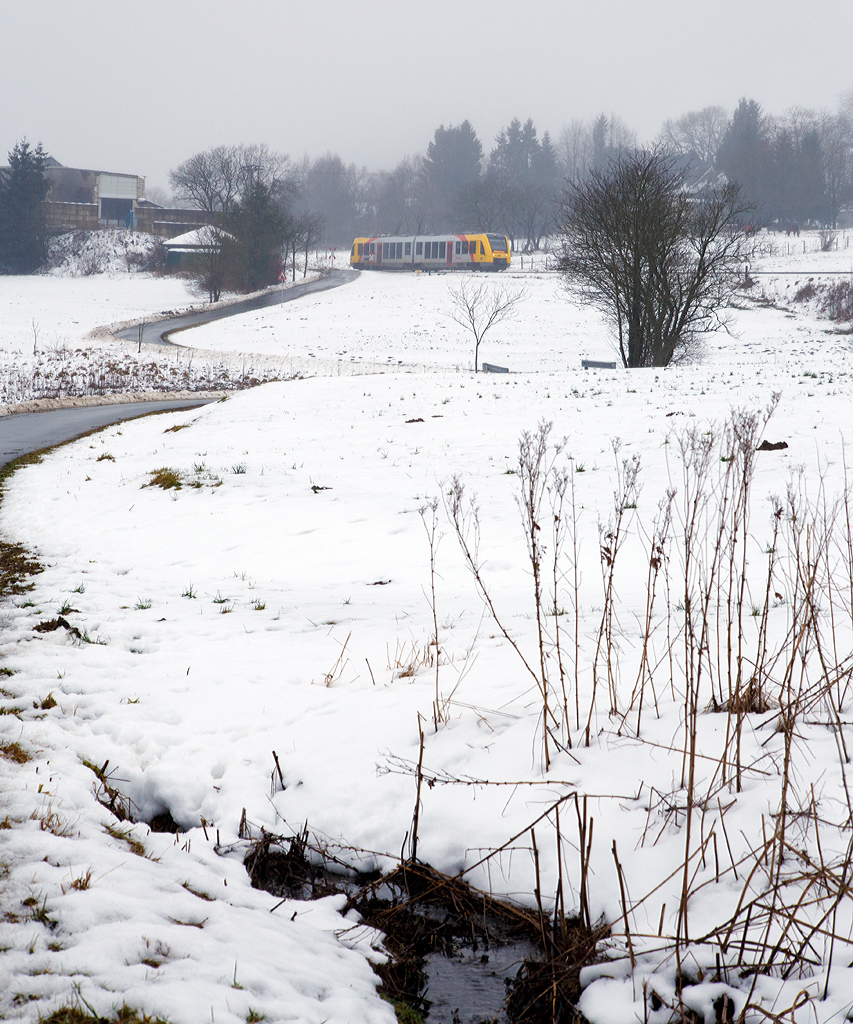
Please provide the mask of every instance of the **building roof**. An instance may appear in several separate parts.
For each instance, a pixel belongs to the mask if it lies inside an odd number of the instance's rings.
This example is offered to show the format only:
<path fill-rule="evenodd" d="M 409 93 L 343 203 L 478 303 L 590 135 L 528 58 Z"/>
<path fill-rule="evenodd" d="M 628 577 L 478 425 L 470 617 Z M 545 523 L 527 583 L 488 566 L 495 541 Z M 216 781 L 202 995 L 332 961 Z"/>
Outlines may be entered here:
<path fill-rule="evenodd" d="M 164 243 L 169 250 L 183 250 L 187 251 L 203 249 L 219 245 L 224 232 L 218 231 L 208 225 L 203 226 L 170 239 Z"/>

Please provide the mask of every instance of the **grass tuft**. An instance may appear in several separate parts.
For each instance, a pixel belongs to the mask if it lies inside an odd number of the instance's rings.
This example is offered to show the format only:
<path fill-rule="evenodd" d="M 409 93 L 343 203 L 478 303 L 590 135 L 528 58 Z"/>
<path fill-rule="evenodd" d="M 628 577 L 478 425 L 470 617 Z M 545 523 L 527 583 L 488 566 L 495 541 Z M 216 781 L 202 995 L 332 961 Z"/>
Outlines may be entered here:
<path fill-rule="evenodd" d="M 150 474 L 150 478 L 148 484 L 142 486 L 159 487 L 165 490 L 172 489 L 181 489 L 182 483 L 179 474 L 167 467 L 163 467 Z"/>
<path fill-rule="evenodd" d="M 111 824 L 104 827 L 104 832 L 119 841 L 126 843 L 131 852 L 136 855 L 142 857 L 146 857 L 146 851 L 144 846 L 134 835 L 131 826 L 118 827 Z"/>
<path fill-rule="evenodd" d="M 37 563 L 22 545 L 0 541 L 0 597 L 22 594 L 32 589 L 34 584 L 24 582 L 28 577 L 33 576 L 43 571 L 42 566 Z"/>
<path fill-rule="evenodd" d="M 71 885 L 72 888 L 79 891 L 84 891 L 88 889 L 90 885 L 93 870 L 89 869 L 88 870 L 72 880 Z"/>
<path fill-rule="evenodd" d="M 30 756 L 20 745 L 17 741 L 0 746 L 0 756 L 8 760 L 18 764 L 24 764 L 30 760 Z"/>
<path fill-rule="evenodd" d="M 122 1006 L 113 1017 L 102 1017 L 94 1013 L 93 1008 L 86 1004 L 86 1010 L 82 1009 L 78 1006 L 69 1006 L 60 1008 L 48 1017 L 41 1018 L 41 1024 L 170 1024 L 167 1020 L 159 1017 L 153 1018 L 126 1005 Z"/>

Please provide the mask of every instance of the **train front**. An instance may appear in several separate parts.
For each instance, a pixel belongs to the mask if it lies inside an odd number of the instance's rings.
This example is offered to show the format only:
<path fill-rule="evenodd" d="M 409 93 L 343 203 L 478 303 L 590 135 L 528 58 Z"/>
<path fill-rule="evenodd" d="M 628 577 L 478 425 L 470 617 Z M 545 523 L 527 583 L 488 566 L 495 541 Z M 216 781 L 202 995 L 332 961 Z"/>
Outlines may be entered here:
<path fill-rule="evenodd" d="M 491 234 L 486 235 L 492 255 L 492 265 L 494 269 L 506 269 L 511 264 L 511 254 L 508 240 L 505 235 Z"/>

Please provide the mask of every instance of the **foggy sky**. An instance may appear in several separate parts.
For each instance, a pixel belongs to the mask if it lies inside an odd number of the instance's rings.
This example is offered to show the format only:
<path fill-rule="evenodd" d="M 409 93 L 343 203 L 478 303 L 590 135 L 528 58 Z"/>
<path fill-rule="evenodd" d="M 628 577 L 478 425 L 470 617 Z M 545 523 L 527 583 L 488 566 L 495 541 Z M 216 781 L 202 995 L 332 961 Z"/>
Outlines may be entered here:
<path fill-rule="evenodd" d="M 221 144 L 262 142 L 297 159 L 336 151 L 346 162 L 389 171 L 403 156 L 424 152 L 437 127 L 471 120 L 487 155 L 497 132 L 513 118 L 533 118 L 541 136 L 547 128 L 554 138 L 571 119 L 616 114 L 647 143 L 666 119 L 716 103 L 731 111 L 741 96 L 756 99 L 767 112 L 779 114 L 791 106 L 836 109 L 839 94 L 853 88 L 853 2 L 849 0 L 619 0 L 255 0 L 86 0 L 2 0 L 0 7 L 0 165 L 19 139 L 39 142 L 63 165 L 139 174 L 151 185 L 168 186 L 168 170 L 197 151 Z"/>

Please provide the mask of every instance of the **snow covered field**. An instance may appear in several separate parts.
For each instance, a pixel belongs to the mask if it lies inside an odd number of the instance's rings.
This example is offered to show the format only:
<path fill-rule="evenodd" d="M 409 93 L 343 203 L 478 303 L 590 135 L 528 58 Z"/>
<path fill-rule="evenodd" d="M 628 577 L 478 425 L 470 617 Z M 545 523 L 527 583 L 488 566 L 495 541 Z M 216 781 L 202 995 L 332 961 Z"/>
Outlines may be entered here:
<path fill-rule="evenodd" d="M 557 279 L 540 268 L 507 274 L 530 289 L 517 322 L 496 328 L 480 357 L 510 367 L 510 375 L 473 375 L 469 339 L 448 318 L 447 276 L 363 274 L 354 284 L 278 309 L 231 318 L 190 332 L 195 349 L 299 360 L 329 375 L 267 385 L 200 410 L 113 426 L 16 472 L 0 508 L 1 536 L 31 549 L 45 570 L 3 609 L 0 836 L 4 917 L 0 927 L 0 1018 L 32 1022 L 74 1002 L 108 1016 L 125 1004 L 173 1022 L 393 1021 L 364 957 L 382 958 L 380 937 L 340 914 L 344 898 L 284 903 L 249 886 L 239 825 L 289 835 L 307 826 L 356 867 L 388 869 L 411 837 L 421 727 L 424 771 L 437 782 L 421 792 L 418 858 L 530 906 L 536 881 L 529 828 L 535 821 L 543 891 L 550 900 L 560 874 L 552 806 L 560 799 L 567 910 L 577 910 L 581 887 L 573 792 L 586 797 L 595 825 L 586 890 L 592 918 L 613 926 L 599 965 L 585 968 L 580 1007 L 590 1022 L 669 1021 L 676 996 L 675 936 L 681 942 L 682 999 L 710 1021 L 720 995 L 778 1013 L 808 995 L 791 1020 L 842 1020 L 853 1004 L 853 907 L 843 878 L 852 805 L 845 795 L 853 649 L 849 505 L 831 504 L 845 489 L 851 416 L 851 337 L 785 297 L 818 273 L 853 272 L 853 249 L 772 258 L 728 335 L 713 336 L 695 364 L 663 371 L 581 371 L 581 358 L 614 359 L 603 326 L 566 302 Z M 554 594 L 549 498 L 543 491 L 545 671 L 551 718 L 547 773 L 536 608 L 519 507 L 519 435 L 549 420 L 573 499 Z M 104 278 L 13 280 L 23 298 L 0 322 L 3 338 L 25 336 L 30 308 L 68 333 L 178 302 L 169 280 Z M 684 641 L 683 571 L 702 593 L 724 552 L 746 577 L 740 601 L 745 662 L 764 673 L 765 709 L 740 716 L 736 755 L 730 714 L 710 712 L 728 697 L 725 618 L 711 602 L 712 635 L 693 662 Z M 757 453 L 743 535 L 729 521 L 717 546 L 715 510 L 736 491 L 738 441 L 724 435 L 734 408 L 759 414 L 753 440 L 787 441 L 787 449 Z M 479 504 L 479 564 L 499 619 L 488 614 L 449 520 L 455 475 Z M 700 530 L 686 546 L 691 454 L 708 443 Z M 675 489 L 656 600 L 647 622 L 648 584 L 669 487 Z M 136 824 L 120 822 L 95 799 L 104 763 L 109 784 L 128 800 Z M 801 911 L 787 927 L 761 903 L 779 892 Z M 777 942 L 779 967 L 755 981 L 735 965 L 764 960 Z M 331 366 L 388 363 L 387 372 L 336 377 Z M 177 839 L 143 824 L 167 810 L 180 829 Z M 436 505 L 435 596 L 430 588 L 431 503 Z M 605 600 L 608 559 L 615 565 L 613 605 Z M 679 912 L 687 859 L 687 924 Z M 626 893 L 624 905 L 613 853 L 618 851 Z M 607 536 L 621 514 L 621 546 Z M 684 782 L 692 734 L 694 776 Z M 799 945 L 799 968 L 781 976 Z M 779 556 L 767 587 L 768 550 Z"/>
<path fill-rule="evenodd" d="M 207 304 L 186 279 L 127 269 L 127 253 L 140 253 L 139 238 L 151 243 L 152 237 L 125 231 L 104 231 L 90 236 L 90 244 L 70 246 L 75 236 L 61 236 L 57 243 L 56 265 L 44 275 L 0 278 L 0 402 L 5 405 L 63 396 L 108 395 L 144 391 L 160 392 L 241 387 L 245 378 L 279 379 L 295 372 L 278 358 L 247 360 L 243 354 L 197 353 L 146 345 L 140 354 L 135 343 L 114 341 L 113 332 L 121 327 L 158 319 L 196 307 L 206 308 Z M 224 303 L 244 296 L 226 296 Z"/>

